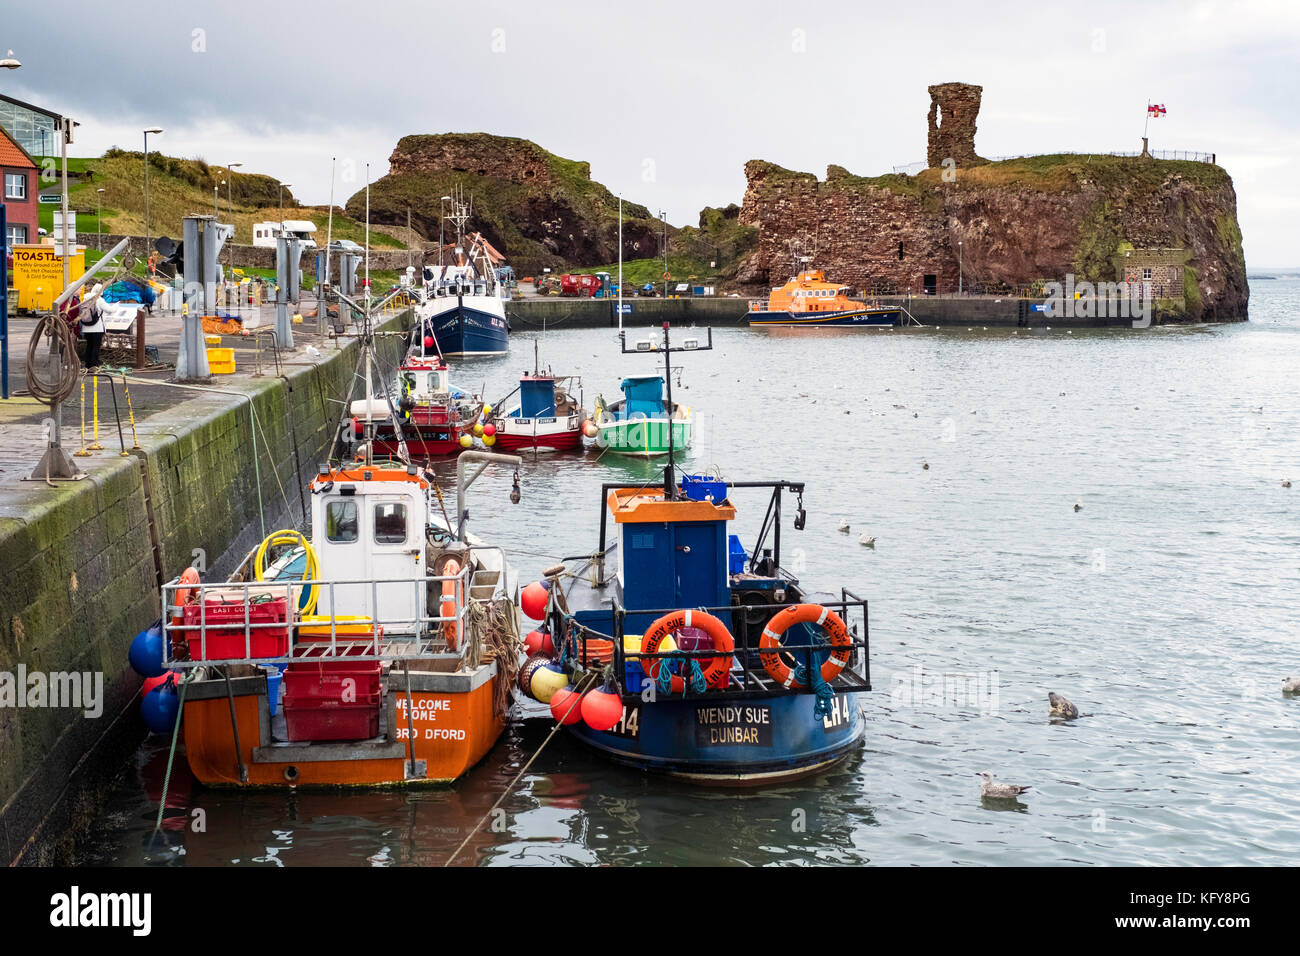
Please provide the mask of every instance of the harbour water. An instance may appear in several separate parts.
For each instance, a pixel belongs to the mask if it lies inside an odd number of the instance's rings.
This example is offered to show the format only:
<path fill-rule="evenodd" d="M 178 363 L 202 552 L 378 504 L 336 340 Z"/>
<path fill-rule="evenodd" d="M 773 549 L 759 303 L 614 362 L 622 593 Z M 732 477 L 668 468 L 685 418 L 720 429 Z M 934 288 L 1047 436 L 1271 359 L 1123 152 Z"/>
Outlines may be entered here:
<path fill-rule="evenodd" d="M 1282 488 L 1283 479 L 1300 482 L 1300 280 L 1254 281 L 1250 324 L 1129 330 L 715 330 L 715 351 L 686 356 L 678 400 L 696 408 L 697 434 L 686 468 L 734 477 L 806 480 L 807 530 L 785 529 L 786 563 L 816 590 L 847 586 L 870 598 L 873 692 L 858 696 L 868 727 L 863 749 L 824 777 L 760 793 L 711 792 L 613 767 L 557 735 L 457 861 L 482 864 L 1261 864 L 1289 862 L 1300 848 L 1297 806 L 1300 700 L 1281 695 L 1282 678 L 1300 675 L 1300 487 Z M 451 790 L 367 793 L 231 793 L 190 787 L 183 772 L 174 778 L 169 849 L 147 849 L 167 744 L 152 737 L 123 772 L 78 857 L 88 865 L 431 865 L 444 863 L 544 739 L 549 726 L 515 724 L 483 763 Z M 509 504 L 510 474 L 500 471 L 476 485 L 470 499 L 473 532 L 507 547 L 526 581 L 560 557 L 595 550 L 601 481 L 655 482 L 659 466 L 592 452 L 526 461 L 521 504 Z M 653 372 L 654 357 L 621 354 L 611 330 L 556 330 L 542 336 L 542 363 L 583 378 L 588 409 L 599 391 L 613 401 L 621 375 Z M 453 366 L 453 381 L 493 398 L 508 393 L 532 358 L 532 333 L 517 333 L 509 357 Z M 981 802 L 977 772 L 1033 789 L 1009 808 Z M 1048 720 L 1048 690 L 1066 694 L 1084 715 L 1068 724 Z M 765 500 L 739 497 L 738 531 L 751 543 Z"/>

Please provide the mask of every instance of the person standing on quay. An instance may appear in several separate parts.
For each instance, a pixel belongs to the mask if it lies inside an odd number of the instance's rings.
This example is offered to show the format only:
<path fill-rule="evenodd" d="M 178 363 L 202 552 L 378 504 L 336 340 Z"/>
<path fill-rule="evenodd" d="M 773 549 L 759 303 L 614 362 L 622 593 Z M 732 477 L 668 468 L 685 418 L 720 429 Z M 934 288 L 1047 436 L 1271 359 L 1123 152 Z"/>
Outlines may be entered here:
<path fill-rule="evenodd" d="M 105 330 L 103 315 L 103 303 L 100 296 L 103 289 L 102 283 L 95 285 L 91 292 L 88 303 L 82 303 L 80 316 L 81 334 L 86 340 L 85 365 L 86 369 L 96 369 L 99 365 L 99 353 Z"/>

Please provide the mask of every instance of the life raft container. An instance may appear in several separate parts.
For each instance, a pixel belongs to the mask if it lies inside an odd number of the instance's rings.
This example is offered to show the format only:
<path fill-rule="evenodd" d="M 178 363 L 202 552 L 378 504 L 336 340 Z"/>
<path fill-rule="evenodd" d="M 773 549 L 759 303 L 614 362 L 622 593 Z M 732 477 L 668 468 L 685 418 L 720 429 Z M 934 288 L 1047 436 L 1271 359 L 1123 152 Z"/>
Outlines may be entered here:
<path fill-rule="evenodd" d="M 821 679 L 830 683 L 850 660 L 852 642 L 844 622 L 838 614 L 820 605 L 800 604 L 785 608 L 772 617 L 764 629 L 759 642 L 761 660 L 767 673 L 780 685 L 787 688 L 803 688 L 804 684 L 795 680 L 795 670 L 790 667 L 779 652 L 781 636 L 792 626 L 803 623 L 814 624 L 826 631 L 832 642 L 832 653 L 820 666 Z M 765 650 L 779 650 L 775 653 L 761 653 Z"/>
<path fill-rule="evenodd" d="M 695 627 L 704 631 L 713 640 L 714 650 L 724 654 L 709 658 L 702 668 L 704 678 L 709 688 L 718 687 L 729 672 L 731 653 L 734 649 L 734 639 L 724 623 L 718 618 L 706 612 L 688 609 L 672 612 L 656 620 L 642 637 L 641 654 L 656 654 L 667 636 L 685 627 Z M 660 666 L 667 660 L 642 658 L 640 662 L 644 672 L 652 678 L 657 678 Z M 673 675 L 671 681 L 671 693 L 683 695 L 686 686 L 684 676 Z"/>

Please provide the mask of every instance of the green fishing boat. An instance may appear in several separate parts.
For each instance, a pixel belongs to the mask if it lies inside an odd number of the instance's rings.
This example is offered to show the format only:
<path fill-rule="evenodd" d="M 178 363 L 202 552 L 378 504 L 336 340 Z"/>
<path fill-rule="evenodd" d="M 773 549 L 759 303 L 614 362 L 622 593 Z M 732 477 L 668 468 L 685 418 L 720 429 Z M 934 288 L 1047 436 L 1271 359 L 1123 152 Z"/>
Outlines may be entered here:
<path fill-rule="evenodd" d="M 677 451 L 686 451 L 691 445 L 693 419 L 691 408 L 675 403 L 669 404 L 664 397 L 664 379 L 658 375 L 627 377 L 621 383 L 623 399 L 607 405 L 602 397 L 597 400 L 594 420 L 597 430 L 596 442 L 600 447 L 618 454 L 648 458 L 669 454 L 671 425 L 671 446 Z"/>

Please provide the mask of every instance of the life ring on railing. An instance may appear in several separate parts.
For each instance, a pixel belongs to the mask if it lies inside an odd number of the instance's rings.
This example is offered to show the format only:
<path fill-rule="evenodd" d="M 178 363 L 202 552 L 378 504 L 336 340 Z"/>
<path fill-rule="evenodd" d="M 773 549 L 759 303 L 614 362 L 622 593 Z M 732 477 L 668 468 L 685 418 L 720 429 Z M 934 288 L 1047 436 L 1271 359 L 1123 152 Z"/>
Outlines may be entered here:
<path fill-rule="evenodd" d="M 788 606 L 773 616 L 764 629 L 759 641 L 760 659 L 767 673 L 780 685 L 787 688 L 801 688 L 806 685 L 794 680 L 794 669 L 788 666 L 780 653 L 762 653 L 761 651 L 781 648 L 780 637 L 795 624 L 808 623 L 817 625 L 830 635 L 833 648 L 830 655 L 821 665 L 820 671 L 823 681 L 831 682 L 850 660 L 852 642 L 844 622 L 838 614 L 820 605 L 810 604 Z"/>
<path fill-rule="evenodd" d="M 440 604 L 440 617 L 449 619 L 442 622 L 445 642 L 449 651 L 458 650 L 458 632 L 456 592 L 461 583 L 457 577 L 448 577 L 442 581 L 442 594 Z M 445 576 L 457 576 L 461 570 L 461 564 L 454 558 L 449 558 L 444 565 L 441 574 Z"/>
<path fill-rule="evenodd" d="M 729 656 L 715 656 L 708 659 L 702 670 L 707 685 L 712 688 L 718 687 L 728 674 L 730 667 L 730 654 L 734 649 L 734 639 L 725 624 L 718 618 L 706 612 L 688 609 L 672 612 L 656 620 L 642 637 L 641 654 L 656 654 L 667 636 L 685 627 L 695 627 L 701 629 L 712 638 L 715 651 L 720 651 Z M 660 666 L 666 659 L 654 659 L 642 658 L 640 662 L 644 672 L 651 678 L 657 678 Z M 683 675 L 672 675 L 671 693 L 684 694 L 686 684 Z"/>

